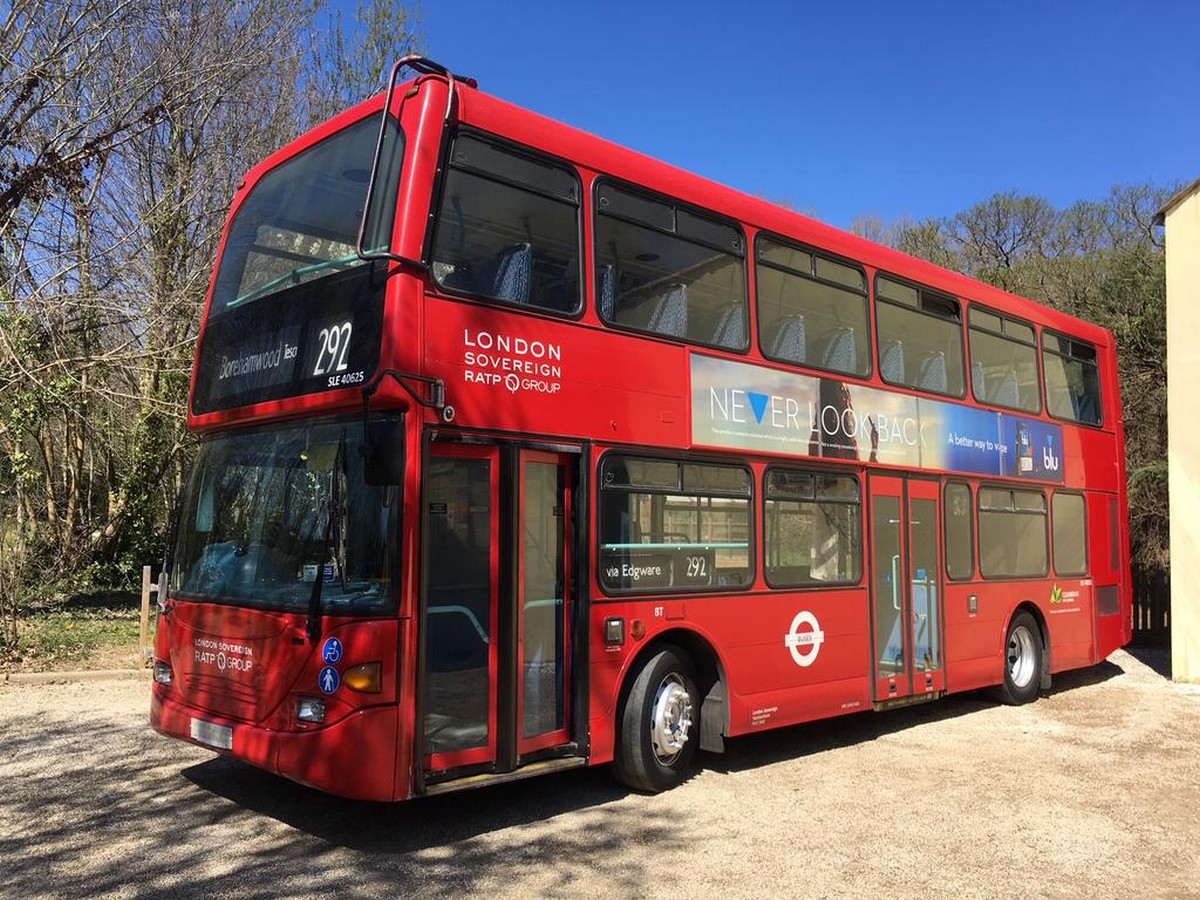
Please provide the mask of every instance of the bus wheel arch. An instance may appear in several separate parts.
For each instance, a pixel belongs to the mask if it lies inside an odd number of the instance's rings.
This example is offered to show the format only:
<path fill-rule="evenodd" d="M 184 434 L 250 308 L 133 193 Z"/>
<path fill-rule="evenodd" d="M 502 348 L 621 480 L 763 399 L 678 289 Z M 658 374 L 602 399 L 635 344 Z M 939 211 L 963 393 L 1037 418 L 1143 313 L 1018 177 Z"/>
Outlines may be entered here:
<path fill-rule="evenodd" d="M 1050 644 L 1047 624 L 1040 610 L 1026 600 L 1015 608 L 1006 626 L 1004 638 L 1002 676 L 998 689 L 999 699 L 1008 705 L 1019 705 L 1033 701 L 1041 690 L 1050 688 Z"/>
<path fill-rule="evenodd" d="M 637 653 L 626 670 L 618 700 L 613 769 L 618 780 L 634 789 L 655 793 L 672 787 L 691 776 L 697 749 L 723 751 L 723 737 L 727 728 L 726 686 L 724 669 L 715 650 L 705 638 L 683 628 L 659 634 Z"/>

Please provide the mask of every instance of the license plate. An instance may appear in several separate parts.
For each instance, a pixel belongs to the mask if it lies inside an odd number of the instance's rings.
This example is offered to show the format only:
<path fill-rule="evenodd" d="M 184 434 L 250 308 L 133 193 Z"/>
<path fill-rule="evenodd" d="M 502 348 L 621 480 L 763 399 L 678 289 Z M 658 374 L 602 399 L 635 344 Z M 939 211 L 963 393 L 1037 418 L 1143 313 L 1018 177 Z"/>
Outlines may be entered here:
<path fill-rule="evenodd" d="M 224 726 L 198 719 L 192 718 L 190 722 L 190 732 L 191 738 L 199 742 L 217 749 L 226 750 L 232 750 L 232 727 Z"/>

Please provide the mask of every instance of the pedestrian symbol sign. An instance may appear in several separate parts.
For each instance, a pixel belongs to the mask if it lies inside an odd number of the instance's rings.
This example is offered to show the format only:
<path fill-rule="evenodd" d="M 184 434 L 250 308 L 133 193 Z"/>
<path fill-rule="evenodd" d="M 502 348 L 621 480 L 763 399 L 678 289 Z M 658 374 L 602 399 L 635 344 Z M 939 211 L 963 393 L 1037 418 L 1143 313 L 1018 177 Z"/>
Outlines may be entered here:
<path fill-rule="evenodd" d="M 327 694 L 331 694 L 337 691 L 340 685 L 340 677 L 336 669 L 330 666 L 326 666 L 321 671 L 319 677 L 319 686 L 323 693 Z"/>
<path fill-rule="evenodd" d="M 343 654 L 343 646 L 339 638 L 331 637 L 324 642 L 322 653 L 322 657 L 325 664 L 331 666 L 335 665 L 341 661 Z"/>

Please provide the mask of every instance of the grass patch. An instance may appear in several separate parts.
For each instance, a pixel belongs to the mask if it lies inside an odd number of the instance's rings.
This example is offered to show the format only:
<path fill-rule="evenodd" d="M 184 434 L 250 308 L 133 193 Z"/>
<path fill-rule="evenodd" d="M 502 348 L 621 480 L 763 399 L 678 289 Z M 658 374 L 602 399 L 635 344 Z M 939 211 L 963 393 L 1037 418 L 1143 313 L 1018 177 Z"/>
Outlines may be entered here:
<path fill-rule="evenodd" d="M 138 668 L 141 664 L 139 649 L 140 597 L 137 593 L 111 592 L 102 594 L 88 594 L 45 603 L 23 612 L 18 622 L 18 646 L 0 648 L 0 668 L 7 672 L 58 671 L 74 669 L 105 669 Z"/>

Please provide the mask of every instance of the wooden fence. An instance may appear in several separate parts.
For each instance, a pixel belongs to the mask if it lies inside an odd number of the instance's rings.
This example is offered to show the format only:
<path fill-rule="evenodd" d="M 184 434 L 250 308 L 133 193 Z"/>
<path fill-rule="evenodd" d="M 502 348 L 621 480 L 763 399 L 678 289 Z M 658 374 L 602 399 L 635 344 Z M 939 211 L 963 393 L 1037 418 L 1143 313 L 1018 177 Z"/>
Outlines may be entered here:
<path fill-rule="evenodd" d="M 1170 647 L 1170 582 L 1168 574 L 1161 571 L 1147 572 L 1135 567 L 1133 573 L 1133 644 L 1144 646 Z"/>

